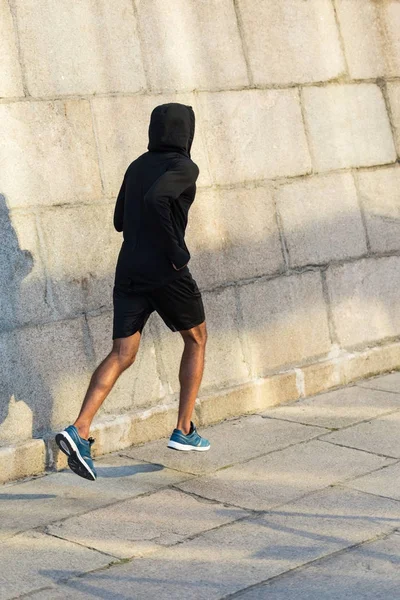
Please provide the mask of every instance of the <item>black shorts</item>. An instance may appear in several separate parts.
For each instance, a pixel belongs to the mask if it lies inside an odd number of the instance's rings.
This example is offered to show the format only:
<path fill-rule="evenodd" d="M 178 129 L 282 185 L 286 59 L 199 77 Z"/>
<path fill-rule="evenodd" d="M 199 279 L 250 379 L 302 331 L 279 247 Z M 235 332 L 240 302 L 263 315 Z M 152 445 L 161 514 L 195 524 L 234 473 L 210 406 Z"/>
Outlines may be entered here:
<path fill-rule="evenodd" d="M 113 304 L 114 308 L 113 323 L 113 339 L 128 337 L 138 331 L 141 333 L 151 313 L 155 310 L 171 331 L 187 330 L 205 321 L 205 313 L 201 293 L 195 280 L 190 272 L 163 286 L 151 291 L 139 293 L 134 291 L 134 285 L 124 282 L 115 282 L 113 293 Z"/>

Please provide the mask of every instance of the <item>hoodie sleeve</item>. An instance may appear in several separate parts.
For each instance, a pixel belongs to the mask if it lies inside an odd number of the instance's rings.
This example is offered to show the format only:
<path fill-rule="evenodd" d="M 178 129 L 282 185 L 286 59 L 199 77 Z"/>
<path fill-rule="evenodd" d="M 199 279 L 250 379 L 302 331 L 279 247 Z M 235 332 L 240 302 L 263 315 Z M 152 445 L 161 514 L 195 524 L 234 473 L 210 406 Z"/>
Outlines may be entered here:
<path fill-rule="evenodd" d="M 184 267 L 190 258 L 185 250 L 180 246 L 176 235 L 171 216 L 170 202 L 176 199 L 190 186 L 196 182 L 199 172 L 198 166 L 192 160 L 181 160 L 175 162 L 171 167 L 158 178 L 146 193 L 144 197 L 146 206 L 153 216 L 166 252 L 175 267 L 179 269 Z"/>
<path fill-rule="evenodd" d="M 123 231 L 124 206 L 125 198 L 125 186 L 126 176 L 125 174 L 118 196 L 116 202 L 114 213 L 114 227 L 118 233 Z"/>

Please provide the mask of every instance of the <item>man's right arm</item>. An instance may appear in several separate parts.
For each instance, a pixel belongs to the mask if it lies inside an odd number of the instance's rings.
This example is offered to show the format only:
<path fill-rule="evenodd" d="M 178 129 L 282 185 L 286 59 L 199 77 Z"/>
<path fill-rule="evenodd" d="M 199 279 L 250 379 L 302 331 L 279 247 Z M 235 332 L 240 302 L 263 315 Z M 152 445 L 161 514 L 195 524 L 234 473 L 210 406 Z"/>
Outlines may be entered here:
<path fill-rule="evenodd" d="M 126 176 L 124 176 L 116 202 L 114 211 L 114 215 L 113 219 L 114 227 L 118 233 L 123 231 L 124 210 L 125 196 L 125 188 Z"/>
<path fill-rule="evenodd" d="M 190 186 L 196 181 L 199 173 L 199 169 L 195 163 L 189 159 L 178 159 L 157 179 L 146 193 L 144 197 L 145 203 L 153 216 L 157 228 L 164 248 L 175 269 L 179 270 L 185 266 L 190 258 L 187 253 L 179 244 L 172 221 L 170 203 L 175 200 Z"/>

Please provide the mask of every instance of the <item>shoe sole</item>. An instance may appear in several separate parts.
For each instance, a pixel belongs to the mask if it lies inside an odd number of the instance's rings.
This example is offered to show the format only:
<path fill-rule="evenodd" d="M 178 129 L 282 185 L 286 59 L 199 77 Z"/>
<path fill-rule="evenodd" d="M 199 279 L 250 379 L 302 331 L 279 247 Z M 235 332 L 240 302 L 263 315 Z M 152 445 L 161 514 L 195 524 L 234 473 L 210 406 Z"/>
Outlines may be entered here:
<path fill-rule="evenodd" d="M 58 433 L 55 437 L 55 441 L 62 452 L 68 456 L 68 464 L 72 471 L 83 478 L 90 480 L 95 480 L 96 476 L 81 455 L 74 441 L 66 431 Z"/>
<path fill-rule="evenodd" d="M 169 441 L 167 447 L 172 449 L 186 451 L 208 451 L 210 448 L 210 446 L 203 447 L 197 446 L 193 446 L 186 444 L 182 444 L 178 442 L 173 441 Z"/>

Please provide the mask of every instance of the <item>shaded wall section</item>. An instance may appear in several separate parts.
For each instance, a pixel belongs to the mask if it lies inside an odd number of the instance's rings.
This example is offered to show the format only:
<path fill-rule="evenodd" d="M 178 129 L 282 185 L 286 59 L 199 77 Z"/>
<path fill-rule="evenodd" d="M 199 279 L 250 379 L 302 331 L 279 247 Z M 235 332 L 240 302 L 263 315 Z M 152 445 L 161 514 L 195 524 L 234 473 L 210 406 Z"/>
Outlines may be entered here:
<path fill-rule="evenodd" d="M 147 148 L 147 129 L 151 111 L 158 103 L 176 101 L 193 105 L 197 120 L 192 155 L 200 170 L 197 195 L 189 216 L 187 243 L 193 255 L 189 266 L 203 293 L 209 333 L 205 372 L 199 397 L 213 397 L 213 407 L 201 415 L 204 423 L 236 412 L 222 392 L 287 372 L 293 373 L 299 396 L 347 382 L 356 356 L 361 375 L 399 367 L 400 305 L 400 165 L 400 3 L 396 0 L 173 0 L 75 0 L 0 0 L 0 72 L 0 359 L 0 443 L 4 446 L 49 435 L 75 418 L 93 370 L 111 348 L 112 290 L 115 264 L 122 238 L 112 227 L 112 213 L 125 168 Z M 147 415 L 177 401 L 179 390 L 178 371 L 183 342 L 153 313 L 144 331 L 137 361 L 119 380 L 97 417 L 97 422 L 142 410 Z M 322 365 L 318 376 L 308 376 L 314 365 Z M 236 413 L 251 409 L 240 399 Z"/>

